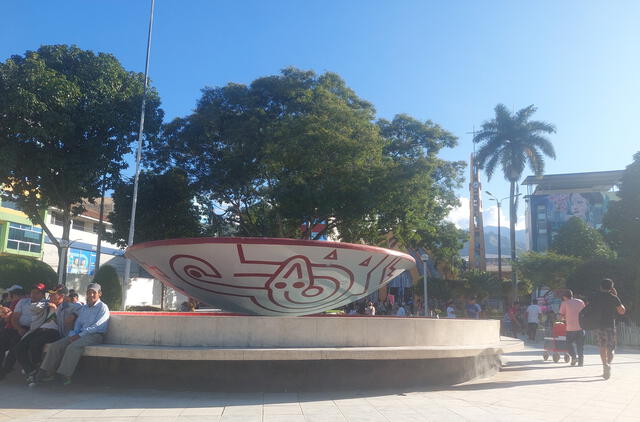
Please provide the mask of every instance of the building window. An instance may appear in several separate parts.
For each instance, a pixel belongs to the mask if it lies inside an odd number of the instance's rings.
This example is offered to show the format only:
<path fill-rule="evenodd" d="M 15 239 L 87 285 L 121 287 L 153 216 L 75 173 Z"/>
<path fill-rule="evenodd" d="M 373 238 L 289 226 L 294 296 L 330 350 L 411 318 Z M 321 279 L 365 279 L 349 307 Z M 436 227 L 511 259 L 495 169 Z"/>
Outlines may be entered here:
<path fill-rule="evenodd" d="M 51 216 L 51 223 L 58 226 L 63 226 L 63 219 L 61 215 L 56 213 L 52 213 Z"/>
<path fill-rule="evenodd" d="M 83 221 L 74 219 L 72 225 L 72 229 L 74 229 L 80 231 L 85 231 L 85 222 Z"/>
<path fill-rule="evenodd" d="M 37 253 L 41 253 L 42 229 L 36 227 L 14 223 L 10 223 L 7 244 L 7 248 L 21 251 Z"/>

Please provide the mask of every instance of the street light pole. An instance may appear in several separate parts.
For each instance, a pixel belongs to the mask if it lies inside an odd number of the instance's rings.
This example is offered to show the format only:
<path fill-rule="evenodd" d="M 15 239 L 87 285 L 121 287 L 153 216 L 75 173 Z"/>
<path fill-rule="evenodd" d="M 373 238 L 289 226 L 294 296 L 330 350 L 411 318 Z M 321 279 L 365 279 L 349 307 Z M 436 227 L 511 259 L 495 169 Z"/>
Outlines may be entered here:
<path fill-rule="evenodd" d="M 500 220 L 501 208 L 501 202 L 495 201 L 497 202 L 498 216 L 498 256 L 499 254 L 498 261 L 498 273 L 500 282 L 502 282 L 502 270 L 501 249 L 501 224 Z"/>
<path fill-rule="evenodd" d="M 503 281 L 502 276 L 502 267 L 501 244 L 501 224 L 500 220 L 501 212 L 501 203 L 503 200 L 512 198 L 521 195 L 520 193 L 500 199 L 497 198 L 492 194 L 488 191 L 485 192 L 490 196 L 490 200 L 495 201 L 497 206 L 498 212 L 498 275 L 501 283 Z M 517 299 L 517 280 L 514 286 L 514 303 Z M 516 264 L 512 262 L 512 271 L 515 271 L 514 264 Z"/>
<path fill-rule="evenodd" d="M 143 144 L 142 140 L 144 128 L 146 99 L 148 87 L 148 77 L 150 57 L 152 30 L 153 24 L 154 6 L 155 0 L 151 0 L 151 7 L 148 32 L 148 37 L 144 78 L 144 84 L 141 108 L 140 122 L 138 136 L 134 182 L 132 199 L 132 203 L 129 232 L 128 237 L 127 247 L 131 247 L 134 241 L 135 223 L 137 200 L 141 156 Z M 130 275 L 131 261 L 125 257 L 125 265 L 122 289 L 122 310 L 125 310 L 127 287 Z"/>
<path fill-rule="evenodd" d="M 423 278 L 424 300 L 424 313 L 425 317 L 429 316 L 428 311 L 428 292 L 427 287 L 428 289 L 427 280 L 427 264 L 428 256 L 426 253 L 421 255 L 421 257 L 423 265 Z"/>

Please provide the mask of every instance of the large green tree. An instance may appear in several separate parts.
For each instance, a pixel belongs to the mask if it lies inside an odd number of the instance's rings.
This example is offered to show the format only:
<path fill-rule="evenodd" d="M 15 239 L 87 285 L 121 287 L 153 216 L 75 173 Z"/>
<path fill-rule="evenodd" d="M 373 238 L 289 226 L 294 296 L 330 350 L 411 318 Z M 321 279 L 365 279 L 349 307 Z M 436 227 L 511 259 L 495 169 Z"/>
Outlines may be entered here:
<path fill-rule="evenodd" d="M 618 194 L 620 201 L 611 202 L 603 220 L 603 226 L 606 239 L 609 243 L 617 252 L 619 256 L 640 265 L 640 151 L 633 156 L 634 161 L 628 166 L 623 174 L 622 181 Z"/>
<path fill-rule="evenodd" d="M 608 246 L 599 232 L 586 224 L 583 220 L 578 217 L 572 217 L 559 229 L 557 234 L 554 238 L 551 246 L 551 250 L 560 255 L 571 256 L 586 260 L 596 258 L 614 258 L 614 253 Z"/>
<path fill-rule="evenodd" d="M 194 203 L 195 191 L 189 183 L 184 172 L 178 169 L 171 169 L 161 174 L 156 174 L 149 172 L 140 172 L 138 198 L 134 238 L 136 243 L 157 240 L 199 236 L 202 231 L 200 220 L 200 211 Z M 107 216 L 112 224 L 113 232 L 106 235 L 108 239 L 124 248 L 127 244 L 131 213 L 133 186 L 133 181 L 125 180 L 116 185 L 113 195 L 114 203 L 114 210 Z"/>
<path fill-rule="evenodd" d="M 545 156 L 555 159 L 555 150 L 547 135 L 555 132 L 555 126 L 542 121 L 529 120 L 537 109 L 532 104 L 512 114 L 503 104 L 498 104 L 494 109 L 495 117 L 483 123 L 480 130 L 474 137 L 473 142 L 481 144 L 475 157 L 480 167 L 484 169 L 489 181 L 497 168 L 501 168 L 505 178 L 510 184 L 509 212 L 510 218 L 510 241 L 512 262 L 516 264 L 516 242 L 515 229 L 517 218 L 517 211 L 518 199 L 516 193 L 517 185 L 527 164 L 536 176 L 544 174 Z M 512 271 L 512 283 L 517 284 L 516 272 Z"/>
<path fill-rule="evenodd" d="M 61 264 L 65 261 L 72 217 L 83 211 L 82 203 L 86 200 L 91 202 L 100 196 L 105 175 L 116 180 L 127 165 L 124 157 L 131 151 L 130 146 L 137 135 L 144 80 L 143 74 L 126 71 L 113 55 L 83 50 L 75 46 L 59 45 L 47 45 L 21 55 L 16 55 L 0 64 L 0 183 L 11 190 L 5 192 L 35 224 L 39 224 L 58 248 Z M 148 93 L 145 129 L 147 136 L 153 136 L 159 129 L 163 115 L 157 93 L 152 88 Z M 60 211 L 63 222 L 62 240 L 52 234 L 43 218 L 48 207 L 54 207 Z M 64 272 L 65 265 L 60 265 L 58 270 Z"/>
<path fill-rule="evenodd" d="M 155 143 L 146 158 L 158 167 L 173 165 L 185 171 L 198 194 L 198 203 L 218 206 L 227 227 L 236 227 L 236 233 L 244 236 L 309 237 L 310 232 L 301 233 L 300 224 L 326 221 L 326 232 L 337 233 L 342 240 L 377 242 L 381 234 L 393 231 L 399 236 L 416 242 L 420 240 L 419 230 L 435 233 L 443 218 L 457 201 L 452 188 L 460 183 L 462 163 L 445 161 L 437 157 L 439 150 L 456 144 L 455 136 L 430 121 L 422 122 L 405 115 L 398 115 L 391 121 L 375 121 L 375 111 L 372 105 L 355 94 L 340 77 L 333 73 L 317 74 L 288 67 L 281 74 L 257 79 L 248 86 L 235 84 L 205 89 L 193 113 L 187 117 L 176 119 L 165 127 L 163 142 Z"/>

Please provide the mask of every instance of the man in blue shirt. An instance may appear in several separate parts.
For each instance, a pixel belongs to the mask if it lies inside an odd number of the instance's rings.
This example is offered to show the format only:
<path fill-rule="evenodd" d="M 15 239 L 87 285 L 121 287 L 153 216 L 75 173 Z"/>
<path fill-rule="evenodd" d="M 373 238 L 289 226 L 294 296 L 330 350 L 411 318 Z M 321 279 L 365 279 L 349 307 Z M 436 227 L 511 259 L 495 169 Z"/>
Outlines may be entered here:
<path fill-rule="evenodd" d="M 99 300 L 102 294 L 100 284 L 92 283 L 87 286 L 86 303 L 80 310 L 73 329 L 69 332 L 67 336 L 49 345 L 48 349 L 34 384 L 41 382 L 54 381 L 56 373 L 62 376 L 64 385 L 70 384 L 72 376 L 86 346 L 102 343 L 104 335 L 107 331 L 110 314 L 107 305 Z"/>
<path fill-rule="evenodd" d="M 468 318 L 477 319 L 479 319 L 480 315 L 481 309 L 480 305 L 476 303 L 476 299 L 477 298 L 473 297 L 468 300 L 468 301 L 465 307 L 466 312 Z"/>

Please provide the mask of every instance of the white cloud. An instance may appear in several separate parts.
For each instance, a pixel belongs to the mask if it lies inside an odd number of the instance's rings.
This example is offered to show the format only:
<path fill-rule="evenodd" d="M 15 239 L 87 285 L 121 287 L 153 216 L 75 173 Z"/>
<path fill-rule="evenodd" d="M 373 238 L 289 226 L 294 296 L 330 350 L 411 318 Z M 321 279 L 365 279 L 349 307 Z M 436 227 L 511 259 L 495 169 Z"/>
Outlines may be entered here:
<path fill-rule="evenodd" d="M 460 197 L 459 200 L 461 204 L 460 206 L 453 209 L 451 211 L 447 217 L 447 220 L 452 222 L 458 227 L 464 229 L 468 229 L 469 224 L 470 204 L 470 199 L 466 197 Z M 498 207 L 495 205 L 490 205 L 489 208 L 485 207 L 483 211 L 483 220 L 484 226 L 498 226 Z M 508 208 L 502 206 L 500 217 L 500 223 L 502 227 L 509 227 Z M 516 230 L 524 230 L 526 227 L 523 209 L 521 207 L 516 226 Z M 525 205 L 521 203 L 520 206 L 523 207 Z"/>
<path fill-rule="evenodd" d="M 459 200 L 461 205 L 458 207 L 452 209 L 446 219 L 451 222 L 452 222 L 459 228 L 468 228 L 469 222 L 469 198 L 464 197 L 460 197 Z"/>

